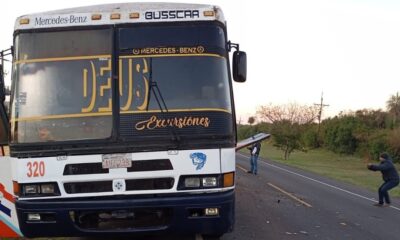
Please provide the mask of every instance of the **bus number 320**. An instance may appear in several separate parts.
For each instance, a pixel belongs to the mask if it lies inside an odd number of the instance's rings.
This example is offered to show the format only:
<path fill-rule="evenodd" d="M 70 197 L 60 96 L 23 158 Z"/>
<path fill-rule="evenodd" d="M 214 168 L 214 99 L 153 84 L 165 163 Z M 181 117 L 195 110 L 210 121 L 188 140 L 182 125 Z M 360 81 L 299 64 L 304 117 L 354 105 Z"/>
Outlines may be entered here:
<path fill-rule="evenodd" d="M 29 178 L 34 177 L 41 177 L 45 175 L 45 165 L 43 161 L 38 162 L 36 161 L 32 162 L 28 162 L 27 165 L 28 170 L 27 175 Z"/>

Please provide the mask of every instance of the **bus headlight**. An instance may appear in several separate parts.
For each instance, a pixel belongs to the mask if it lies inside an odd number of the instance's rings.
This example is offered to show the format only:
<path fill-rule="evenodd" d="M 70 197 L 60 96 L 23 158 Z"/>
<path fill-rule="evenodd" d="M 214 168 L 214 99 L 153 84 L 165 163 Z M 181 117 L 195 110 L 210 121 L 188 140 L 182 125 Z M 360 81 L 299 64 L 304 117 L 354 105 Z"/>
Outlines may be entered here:
<path fill-rule="evenodd" d="M 23 185 L 22 190 L 23 190 L 23 194 L 28 195 L 34 195 L 39 194 L 39 192 L 40 186 L 36 184 L 31 184 L 33 185 Z"/>
<path fill-rule="evenodd" d="M 34 197 L 55 196 L 61 196 L 58 186 L 56 182 L 50 182 L 48 183 L 28 183 L 20 184 L 20 189 L 22 190 L 20 194 L 20 197 Z"/>
<path fill-rule="evenodd" d="M 200 178 L 192 177 L 187 177 L 189 178 L 185 178 L 184 183 L 184 187 L 187 188 L 199 188 L 200 186 Z"/>
<path fill-rule="evenodd" d="M 41 193 L 44 194 L 54 194 L 55 192 L 55 184 L 42 184 L 41 187 Z"/>
<path fill-rule="evenodd" d="M 206 177 L 202 178 L 202 186 L 205 187 L 217 187 L 217 177 Z"/>
<path fill-rule="evenodd" d="M 180 177 L 178 184 L 178 190 L 183 190 L 204 189 L 219 188 L 230 187 L 234 186 L 234 172 L 229 172 L 231 173 L 218 174 L 196 175 L 185 175 Z"/>

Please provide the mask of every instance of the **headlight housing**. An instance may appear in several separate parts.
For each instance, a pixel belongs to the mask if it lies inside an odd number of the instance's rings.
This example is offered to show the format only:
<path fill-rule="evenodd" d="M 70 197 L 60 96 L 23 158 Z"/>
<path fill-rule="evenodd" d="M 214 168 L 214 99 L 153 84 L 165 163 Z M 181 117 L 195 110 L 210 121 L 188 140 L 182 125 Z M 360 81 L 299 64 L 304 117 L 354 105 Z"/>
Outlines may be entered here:
<path fill-rule="evenodd" d="M 20 191 L 18 195 L 20 197 L 35 197 L 56 196 L 61 196 L 58 185 L 56 182 L 47 182 L 45 183 L 27 183 L 19 184 L 19 187 Z"/>
<path fill-rule="evenodd" d="M 228 187 L 232 187 L 234 184 L 234 172 L 229 172 L 231 173 L 218 174 L 196 175 L 184 175 L 180 177 L 178 185 L 178 190 L 183 190 L 206 189 L 221 188 Z"/>

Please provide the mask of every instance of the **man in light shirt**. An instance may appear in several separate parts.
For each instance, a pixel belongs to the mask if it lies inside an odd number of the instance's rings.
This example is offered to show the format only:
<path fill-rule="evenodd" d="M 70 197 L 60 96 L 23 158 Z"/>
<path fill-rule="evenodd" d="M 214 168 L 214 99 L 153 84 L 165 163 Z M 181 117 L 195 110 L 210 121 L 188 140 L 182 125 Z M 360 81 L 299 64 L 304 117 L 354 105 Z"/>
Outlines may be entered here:
<path fill-rule="evenodd" d="M 250 162 L 251 166 L 251 170 L 248 171 L 248 173 L 251 173 L 257 175 L 257 162 L 261 147 L 261 143 L 260 142 L 256 142 L 250 147 L 247 148 L 250 150 L 251 155 Z"/>

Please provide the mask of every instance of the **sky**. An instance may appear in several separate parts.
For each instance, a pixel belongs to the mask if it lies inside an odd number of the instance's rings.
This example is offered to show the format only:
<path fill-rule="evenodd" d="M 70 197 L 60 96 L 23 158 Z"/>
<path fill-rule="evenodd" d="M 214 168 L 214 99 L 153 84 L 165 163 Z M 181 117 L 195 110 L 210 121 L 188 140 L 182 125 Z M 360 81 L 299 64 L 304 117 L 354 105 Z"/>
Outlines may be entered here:
<path fill-rule="evenodd" d="M 400 90 L 400 0 L 276 0 L 253 1 L 233 0 L 187 0 L 192 3 L 214 4 L 221 7 L 227 21 L 229 40 L 240 44 L 240 49 L 247 52 L 247 83 L 234 83 L 234 93 L 237 118 L 246 123 L 249 116 L 254 116 L 259 106 L 270 104 L 278 105 L 296 102 L 302 105 L 311 105 L 320 101 L 322 91 L 324 96 L 324 104 L 330 104 L 324 109 L 323 117 L 333 117 L 341 111 L 364 109 L 385 109 L 385 104 L 389 97 Z M 111 0 L 25 1 L 9 1 L 3 5 L 0 17 L 1 30 L 0 39 L 0 49 L 5 49 L 12 45 L 12 36 L 15 19 L 21 15 L 80 6 L 120 2 L 124 0 Z"/>

